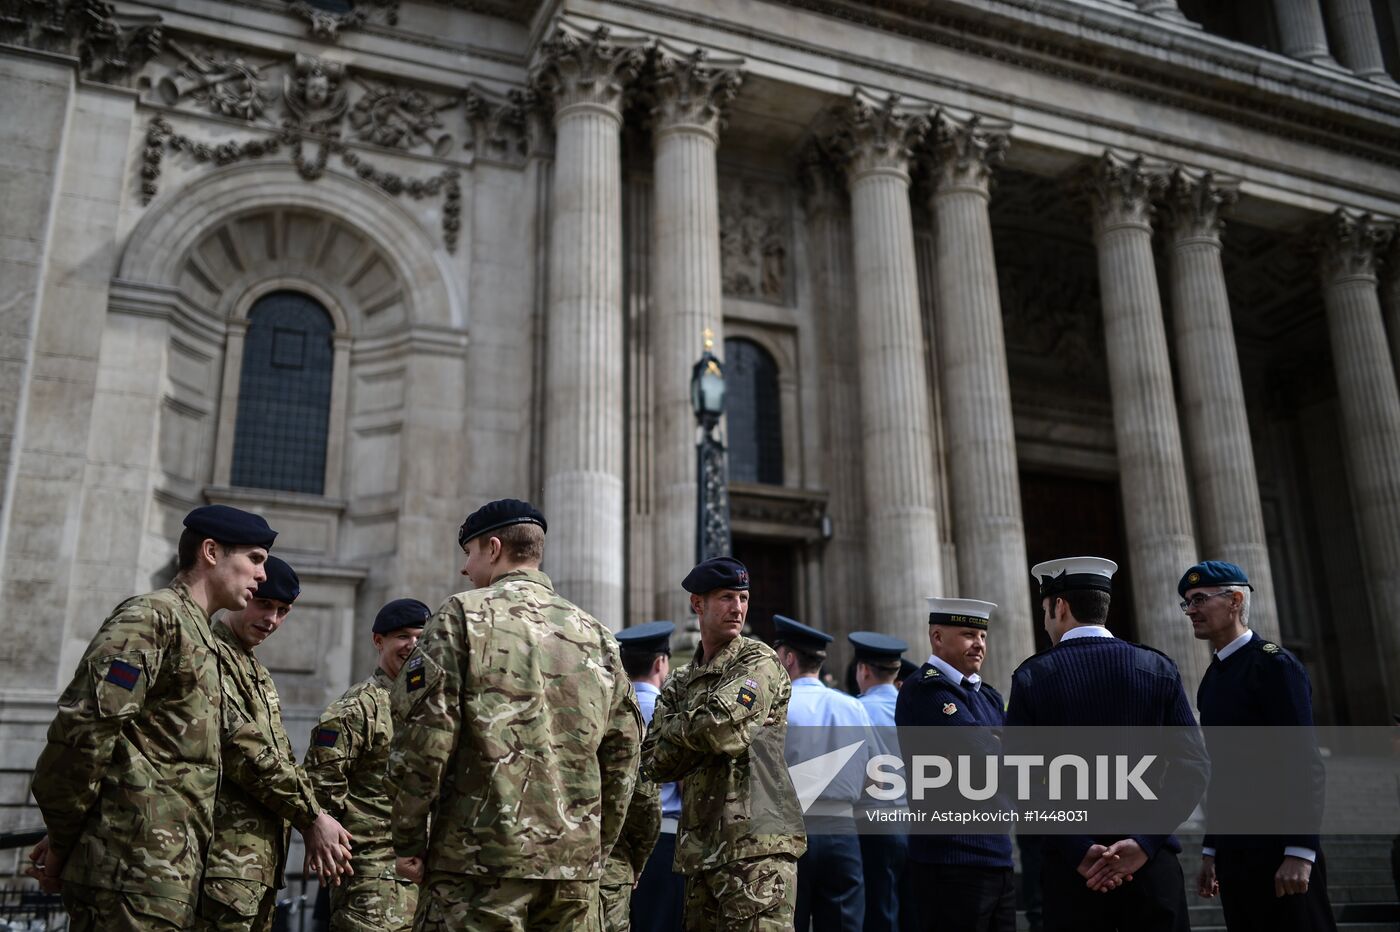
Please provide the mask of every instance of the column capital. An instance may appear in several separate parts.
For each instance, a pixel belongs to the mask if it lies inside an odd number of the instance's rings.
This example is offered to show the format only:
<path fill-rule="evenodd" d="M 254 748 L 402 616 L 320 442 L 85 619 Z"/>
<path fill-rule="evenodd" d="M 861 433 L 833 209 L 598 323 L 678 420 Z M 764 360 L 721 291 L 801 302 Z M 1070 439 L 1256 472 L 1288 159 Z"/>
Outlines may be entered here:
<path fill-rule="evenodd" d="M 1176 165 L 1171 171 L 1167 186 L 1166 212 L 1173 238 L 1179 240 L 1202 238 L 1218 240 L 1224 225 L 1220 215 L 1238 200 L 1238 182 L 1232 179 L 1222 179 L 1209 171 L 1195 171 Z"/>
<path fill-rule="evenodd" d="M 555 120 L 559 119 L 566 111 L 578 107 L 603 109 L 620 120 L 623 94 L 626 84 L 635 77 L 644 62 L 646 40 L 639 36 L 614 37 L 606 25 L 587 31 L 567 21 L 561 21 L 541 46 L 537 64 L 531 76 L 531 86 L 542 98 L 553 102 Z"/>
<path fill-rule="evenodd" d="M 870 174 L 885 173 L 900 175 L 907 181 L 912 150 L 928 132 L 930 121 L 926 107 L 903 105 L 898 94 L 890 94 L 882 100 L 858 88 L 840 114 L 841 123 L 835 143 L 845 162 L 848 174 L 852 181 Z"/>
<path fill-rule="evenodd" d="M 1096 234 L 1121 226 L 1136 226 L 1150 230 L 1153 211 L 1153 199 L 1165 190 L 1168 181 L 1166 171 L 1160 166 L 1151 165 L 1140 155 L 1129 157 L 1107 150 L 1092 166 L 1087 185 L 1093 205 L 1094 223 Z"/>
<path fill-rule="evenodd" d="M 722 59 L 711 58 L 705 48 L 682 50 L 658 40 L 654 48 L 654 105 L 651 112 L 654 120 L 654 132 L 661 134 L 671 130 L 683 128 L 701 132 L 716 137 L 723 124 L 723 109 L 737 94 L 743 81 L 742 59 L 734 58 Z"/>
<path fill-rule="evenodd" d="M 943 191 L 960 188 L 972 188 L 984 193 L 988 192 L 993 168 L 1004 159 L 1009 140 L 1009 124 L 986 121 L 976 114 L 961 119 L 941 109 L 933 118 L 929 141 L 935 195 Z"/>
<path fill-rule="evenodd" d="M 1358 213 L 1339 207 L 1324 223 L 1319 235 L 1321 250 L 1321 269 L 1324 285 L 1355 277 L 1377 280 L 1380 252 L 1394 239 L 1395 229 L 1393 224 L 1380 221 L 1368 212 Z"/>

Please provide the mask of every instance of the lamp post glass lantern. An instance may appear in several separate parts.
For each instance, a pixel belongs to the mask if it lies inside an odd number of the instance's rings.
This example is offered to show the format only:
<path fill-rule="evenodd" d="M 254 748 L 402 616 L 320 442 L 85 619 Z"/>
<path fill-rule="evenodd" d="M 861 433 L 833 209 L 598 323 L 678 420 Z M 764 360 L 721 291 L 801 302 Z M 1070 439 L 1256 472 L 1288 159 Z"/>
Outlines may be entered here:
<path fill-rule="evenodd" d="M 691 400 L 698 427 L 697 452 L 697 562 L 731 553 L 725 448 L 715 431 L 724 412 L 725 387 L 722 364 L 712 353 L 713 339 L 711 331 L 705 330 L 705 350 L 693 368 L 691 382 Z"/>

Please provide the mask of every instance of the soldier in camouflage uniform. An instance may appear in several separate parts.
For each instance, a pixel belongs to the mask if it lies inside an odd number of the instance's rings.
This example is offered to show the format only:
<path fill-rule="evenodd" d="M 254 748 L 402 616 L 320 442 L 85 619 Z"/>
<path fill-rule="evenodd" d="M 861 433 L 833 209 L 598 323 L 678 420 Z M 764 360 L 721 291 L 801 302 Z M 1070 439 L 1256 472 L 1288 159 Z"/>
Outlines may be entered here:
<path fill-rule="evenodd" d="M 304 763 L 323 807 L 342 818 L 355 839 L 352 877 L 330 893 L 332 932 L 406 932 L 411 928 L 417 897 L 417 887 L 397 875 L 389 828 L 391 803 L 383 780 L 393 734 L 390 688 L 413 649 L 431 613 L 427 605 L 414 599 L 397 599 L 380 608 L 371 631 L 379 661 L 372 677 L 354 686 L 326 709 L 315 726 Z"/>
<path fill-rule="evenodd" d="M 213 835 L 213 810 L 221 776 L 220 735 L 222 695 L 216 641 L 209 622 L 213 611 L 244 608 L 266 575 L 262 565 L 276 535 L 262 518 L 224 505 L 200 507 L 187 515 L 178 548 L 178 575 L 169 587 L 122 602 L 94 636 L 64 693 L 35 769 L 32 789 L 49 833 L 30 854 L 32 875 L 49 891 L 61 888 L 73 932 L 143 932 L 187 929 L 193 921 L 205 856 Z"/>
<path fill-rule="evenodd" d="M 739 561 L 723 556 L 699 564 L 683 581 L 699 620 L 701 645 L 694 662 L 671 675 L 663 685 L 643 748 L 643 778 L 659 782 L 682 780 L 683 807 L 678 836 L 675 870 L 687 877 L 685 929 L 768 932 L 792 930 L 796 895 L 796 860 L 806 849 L 801 810 L 783 758 L 790 681 L 773 650 L 761 642 L 741 635 L 748 607 L 749 573 Z"/>
<path fill-rule="evenodd" d="M 596 927 L 597 890 L 605 858 L 619 837 L 635 784 L 641 729 L 640 713 L 612 636 L 602 624 L 555 593 L 549 578 L 539 571 L 546 527 L 543 516 L 527 503 L 503 499 L 470 515 L 458 534 L 467 558 L 463 571 L 479 589 L 451 596 L 431 619 L 418 646 L 394 684 L 395 735 L 389 763 L 393 841 L 402 875 L 423 880 L 415 923 L 416 930 L 551 930 Z"/>
<path fill-rule="evenodd" d="M 254 656 L 253 650 L 280 628 L 301 589 L 293 568 L 273 555 L 264 563 L 267 577 L 245 609 L 226 614 L 212 626 L 223 663 L 224 775 L 214 809 L 215 832 L 204 874 L 195 928 L 203 932 L 269 932 L 275 912 L 276 894 L 282 884 L 288 845 L 288 821 L 306 836 L 308 852 L 325 852 L 328 846 L 348 845 L 349 837 L 336 820 L 319 809 L 309 781 L 296 765 L 293 750 L 282 723 L 279 697 L 270 673 Z M 331 855 L 348 857 L 348 849 Z"/>
<path fill-rule="evenodd" d="M 607 858 L 599 887 L 600 909 L 603 932 L 630 932 L 631 894 L 658 837 L 661 823 L 660 786 L 648 780 L 638 780 L 625 819 L 622 832 Z"/>

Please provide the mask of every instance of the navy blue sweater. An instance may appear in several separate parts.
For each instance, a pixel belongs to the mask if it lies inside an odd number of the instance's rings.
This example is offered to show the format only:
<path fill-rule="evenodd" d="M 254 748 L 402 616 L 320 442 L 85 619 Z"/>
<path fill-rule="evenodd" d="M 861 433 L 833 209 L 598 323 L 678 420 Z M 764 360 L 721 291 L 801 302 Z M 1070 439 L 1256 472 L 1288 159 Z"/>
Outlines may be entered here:
<path fill-rule="evenodd" d="M 1309 800 L 1313 809 L 1305 814 L 1303 805 L 1290 806 L 1290 821 L 1320 823 L 1322 799 L 1325 791 L 1325 769 L 1314 737 L 1310 679 L 1301 662 L 1287 650 L 1251 632 L 1251 639 L 1224 660 L 1214 659 L 1198 688 L 1197 703 L 1211 756 L 1219 763 L 1213 770 L 1206 806 L 1245 805 L 1259 796 L 1253 787 L 1261 777 L 1270 781 L 1272 795 Z M 1218 848 L 1295 846 L 1319 850 L 1319 839 L 1316 833 L 1302 832 L 1271 836 L 1218 836 L 1208 831 L 1204 845 Z M 1252 749 L 1226 731 L 1212 739 L 1212 726 L 1305 726 L 1275 733 Z M 1261 752 L 1285 757 L 1275 766 L 1260 757 Z"/>
<path fill-rule="evenodd" d="M 896 703 L 895 720 L 897 726 L 1001 726 L 1005 719 L 1002 696 L 985 682 L 979 689 L 966 689 L 951 680 L 931 664 L 925 663 L 901 688 Z M 972 834 L 968 835 L 912 835 L 909 841 L 908 858 L 921 863 L 996 868 L 1013 867 L 1011 838 L 1006 834 Z"/>
<path fill-rule="evenodd" d="M 1192 726 L 1196 724 L 1175 663 L 1161 652 L 1116 638 L 1084 637 L 1067 640 L 1024 661 L 1014 673 L 1006 722 L 1012 726 Z M 1171 769 L 1176 798 L 1193 797 L 1180 816 L 1187 817 L 1208 780 L 1209 763 L 1203 746 L 1192 748 L 1180 767 Z M 1089 836 L 1046 835 L 1046 852 L 1077 864 L 1092 843 L 1110 843 L 1116 839 L 1096 839 Z M 1151 858 L 1162 846 L 1180 852 L 1180 845 L 1173 835 L 1131 835 Z"/>

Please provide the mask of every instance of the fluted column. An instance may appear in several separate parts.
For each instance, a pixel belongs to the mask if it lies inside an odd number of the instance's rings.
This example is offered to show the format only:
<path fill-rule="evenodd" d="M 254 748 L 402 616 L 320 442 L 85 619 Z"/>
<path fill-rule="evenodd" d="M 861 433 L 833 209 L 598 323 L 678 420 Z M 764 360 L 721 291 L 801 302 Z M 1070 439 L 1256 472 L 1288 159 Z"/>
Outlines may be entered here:
<path fill-rule="evenodd" d="M 1275 17 L 1279 30 L 1283 54 L 1305 61 L 1319 64 L 1336 65 L 1330 53 L 1319 0 L 1274 0 Z"/>
<path fill-rule="evenodd" d="M 544 510 L 550 524 L 545 564 L 559 592 L 613 628 L 623 622 L 623 322 L 621 264 L 620 132 L 623 83 L 639 68 L 643 53 L 639 43 L 613 41 L 604 27 L 585 35 L 564 25 L 546 43 L 536 85 L 553 97 L 556 141 L 552 198 L 545 390 Z"/>
<path fill-rule="evenodd" d="M 1001 159 L 1008 138 L 1004 127 L 983 127 L 976 117 L 963 122 L 940 113 L 933 123 L 933 190 L 930 203 L 935 232 L 936 347 L 942 387 L 954 537 L 958 553 L 959 595 L 995 602 L 999 607 L 983 673 L 998 687 L 1009 686 L 1011 671 L 1035 650 L 1026 555 L 1008 369 L 989 212 L 989 187 L 992 165 Z"/>
<path fill-rule="evenodd" d="M 844 138 L 851 203 L 856 290 L 867 537 L 872 588 L 871 624 L 906 639 L 914 651 L 928 639 L 924 598 L 943 591 L 933 479 L 931 414 L 918 297 L 908 173 L 910 148 L 927 131 L 927 117 L 901 109 L 895 96 L 879 103 L 857 93 L 845 114 Z"/>
<path fill-rule="evenodd" d="M 1395 84 L 1386 72 L 1374 10 L 1370 0 L 1327 0 L 1336 56 L 1344 67 L 1365 79 Z"/>
<path fill-rule="evenodd" d="M 716 154 L 723 105 L 737 93 L 741 80 L 733 62 L 709 62 L 703 50 L 680 53 L 663 44 L 657 46 L 654 122 L 654 215 L 652 238 L 653 327 L 652 331 L 655 505 L 654 516 L 656 616 L 681 622 L 689 616 L 687 596 L 679 584 L 696 561 L 697 478 L 696 473 L 696 430 L 689 393 L 692 366 L 702 356 L 704 331 L 712 331 L 719 356 L 723 354 L 721 276 Z"/>
<path fill-rule="evenodd" d="M 1386 344 L 1377 286 L 1377 254 L 1395 232 L 1366 214 L 1358 215 L 1339 210 L 1330 218 L 1324 234 L 1322 260 L 1324 298 L 1334 367 L 1337 376 L 1351 498 L 1361 539 L 1362 566 L 1354 581 L 1366 589 L 1371 605 L 1376 644 L 1391 706 L 1400 707 L 1400 572 L 1400 400 L 1400 394 Z"/>
<path fill-rule="evenodd" d="M 1244 567 L 1255 589 L 1251 599 L 1251 626 L 1267 639 L 1279 638 L 1277 610 L 1244 394 L 1221 255 L 1221 210 L 1236 200 L 1237 189 L 1216 180 L 1210 173 L 1192 174 L 1178 168 L 1172 175 L 1168 214 L 1170 238 L 1169 253 L 1174 334 L 1183 420 L 1190 458 L 1191 486 L 1195 492 L 1200 559 L 1226 559 Z"/>
<path fill-rule="evenodd" d="M 1140 640 L 1168 653 L 1177 662 L 1191 696 L 1204 668 L 1205 648 L 1195 642 L 1189 626 L 1176 606 L 1176 583 L 1186 568 L 1197 560 L 1182 447 L 1152 245 L 1151 198 L 1166 184 L 1165 172 L 1146 168 L 1140 158 L 1130 161 L 1107 152 L 1094 167 L 1090 189 L 1094 204 L 1094 226 L 1121 491 L 1134 589 L 1134 608 Z"/>

